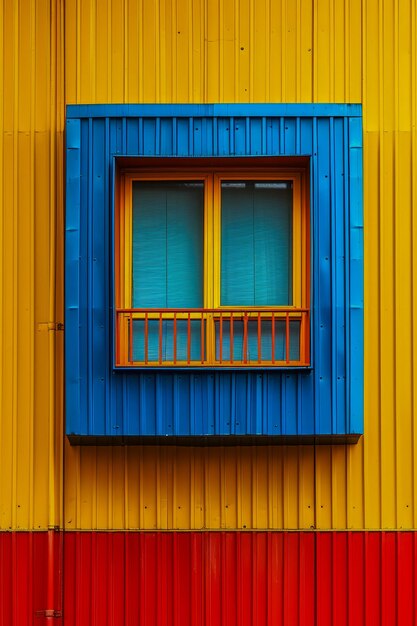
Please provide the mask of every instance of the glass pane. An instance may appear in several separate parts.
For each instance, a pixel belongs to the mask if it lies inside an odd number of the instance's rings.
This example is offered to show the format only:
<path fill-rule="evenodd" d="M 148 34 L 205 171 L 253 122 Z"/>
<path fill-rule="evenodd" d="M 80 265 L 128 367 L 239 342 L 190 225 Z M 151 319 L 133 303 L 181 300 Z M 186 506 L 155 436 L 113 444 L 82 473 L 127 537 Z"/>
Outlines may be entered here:
<path fill-rule="evenodd" d="M 203 265 L 204 183 L 199 181 L 134 181 L 132 187 L 132 304 L 135 309 L 141 307 L 166 308 L 198 308 L 203 306 Z"/>
<path fill-rule="evenodd" d="M 291 181 L 272 181 L 223 181 L 221 185 L 221 305 L 226 306 L 283 306 L 292 304 L 292 216 L 293 194 Z"/>

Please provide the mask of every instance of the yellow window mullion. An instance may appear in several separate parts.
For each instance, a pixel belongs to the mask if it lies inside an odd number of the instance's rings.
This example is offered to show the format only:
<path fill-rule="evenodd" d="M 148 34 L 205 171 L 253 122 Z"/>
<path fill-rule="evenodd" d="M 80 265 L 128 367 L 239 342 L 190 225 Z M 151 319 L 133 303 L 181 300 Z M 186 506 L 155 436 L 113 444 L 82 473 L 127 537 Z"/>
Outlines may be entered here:
<path fill-rule="evenodd" d="M 116 308 L 122 307 L 124 302 L 124 277 L 123 273 L 124 263 L 124 182 L 124 177 L 122 174 L 116 187 L 115 220 L 115 302 Z"/>
<path fill-rule="evenodd" d="M 213 179 L 213 175 L 207 175 L 205 179 L 205 222 L 204 243 L 205 247 L 204 268 L 204 308 L 213 308 L 215 283 L 214 274 L 214 256 L 215 238 L 213 222 L 214 217 L 213 212 L 213 196 L 214 192 Z M 206 314 L 206 361 L 210 364 L 214 363 L 215 340 L 215 335 L 212 314 Z"/>
<path fill-rule="evenodd" d="M 302 228 L 301 238 L 302 254 L 302 275 L 303 279 L 302 286 L 302 299 L 301 303 L 303 307 L 309 308 L 310 304 L 310 237 L 309 192 L 307 177 L 301 177 L 301 184 L 302 186 L 301 193 Z"/>
<path fill-rule="evenodd" d="M 213 205 L 213 180 L 211 176 L 205 176 L 205 196 L 204 219 L 204 308 L 212 308 L 213 304 L 213 245 L 213 213 L 212 209 Z"/>
<path fill-rule="evenodd" d="M 220 175 L 214 174 L 213 179 L 213 202 L 212 206 L 213 220 L 212 229 L 213 227 L 213 274 L 212 278 L 213 282 L 213 308 L 219 308 L 221 303 L 220 301 L 221 287 L 221 221 L 221 179 Z"/>
<path fill-rule="evenodd" d="M 300 178 L 297 176 L 293 178 L 293 227 L 292 246 L 293 250 L 292 259 L 293 291 L 293 305 L 299 308 L 301 305 L 302 295 L 302 259 L 303 255 L 302 248 L 302 216 L 301 207 L 302 203 L 301 192 Z"/>
<path fill-rule="evenodd" d="M 124 308 L 132 308 L 132 245 L 133 241 L 132 230 L 133 225 L 132 212 L 132 180 L 126 176 L 125 181 L 125 203 L 124 246 L 124 258 L 125 262 L 124 267 L 124 278 L 125 288 L 123 302 L 124 300 Z"/>

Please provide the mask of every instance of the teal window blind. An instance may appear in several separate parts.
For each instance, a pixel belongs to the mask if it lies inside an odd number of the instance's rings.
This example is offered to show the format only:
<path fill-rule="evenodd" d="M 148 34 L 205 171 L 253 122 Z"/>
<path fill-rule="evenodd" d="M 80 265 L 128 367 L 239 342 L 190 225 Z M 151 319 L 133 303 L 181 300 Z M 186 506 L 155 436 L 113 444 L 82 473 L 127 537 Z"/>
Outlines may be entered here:
<path fill-rule="evenodd" d="M 283 306 L 292 304 L 292 183 L 288 181 L 223 181 L 221 185 L 221 306 Z"/>
<path fill-rule="evenodd" d="M 134 181 L 132 191 L 132 307 L 137 308 L 141 307 L 170 308 L 198 308 L 203 306 L 203 265 L 204 235 L 203 231 L 204 217 L 204 183 L 197 181 Z"/>

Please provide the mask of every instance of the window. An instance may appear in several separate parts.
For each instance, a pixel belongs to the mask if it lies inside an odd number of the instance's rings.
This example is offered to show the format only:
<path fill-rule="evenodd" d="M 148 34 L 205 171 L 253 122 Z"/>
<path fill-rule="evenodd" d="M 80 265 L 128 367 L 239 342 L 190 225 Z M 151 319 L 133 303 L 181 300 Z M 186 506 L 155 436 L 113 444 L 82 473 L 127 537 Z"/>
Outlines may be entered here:
<path fill-rule="evenodd" d="M 230 168 L 210 169 L 205 166 L 189 169 L 172 167 L 159 169 L 121 170 L 118 179 L 115 238 L 116 290 L 116 367 L 288 367 L 309 365 L 309 229 L 306 168 Z"/>

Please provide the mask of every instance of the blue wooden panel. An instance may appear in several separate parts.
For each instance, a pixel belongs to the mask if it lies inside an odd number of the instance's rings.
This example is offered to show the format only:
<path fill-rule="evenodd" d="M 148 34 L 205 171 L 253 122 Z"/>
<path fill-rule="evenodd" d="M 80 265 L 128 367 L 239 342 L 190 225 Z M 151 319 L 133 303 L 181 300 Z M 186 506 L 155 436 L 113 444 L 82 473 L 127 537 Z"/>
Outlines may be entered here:
<path fill-rule="evenodd" d="M 363 294 L 364 290 L 363 279 L 363 222 L 362 199 L 362 129 L 360 121 L 353 119 L 348 121 L 349 127 L 349 197 L 348 231 L 350 235 L 348 254 L 350 279 L 348 296 L 350 300 L 349 315 L 351 341 L 348 347 L 347 356 L 351 384 L 348 409 L 350 415 L 352 432 L 363 432 L 363 380 L 364 370 L 363 357 L 357 361 L 357 355 L 363 355 Z"/>
<path fill-rule="evenodd" d="M 318 210 L 314 212 L 314 217 L 317 224 L 317 244 L 313 248 L 317 270 L 313 275 L 314 279 L 318 281 L 317 334 L 317 343 L 315 349 L 315 356 L 316 360 L 315 375 L 317 382 L 316 406 L 317 413 L 316 417 L 318 431 L 331 431 L 331 397 L 328 390 L 332 388 L 332 369 L 331 354 L 333 334 L 331 323 L 332 306 L 331 275 L 332 260 L 331 255 L 331 215 L 330 211 L 331 201 L 330 168 L 330 125 L 328 119 L 318 118 L 317 123 L 317 178 L 315 185 L 318 190 Z"/>
<path fill-rule="evenodd" d="M 81 396 L 80 348 L 82 350 L 79 334 L 80 330 L 80 244 L 81 196 L 81 178 L 80 173 L 81 143 L 80 120 L 76 119 L 67 121 L 67 140 L 66 163 L 67 172 L 66 183 L 67 202 L 66 215 L 66 270 L 65 274 L 66 288 L 66 321 L 65 344 L 66 383 L 67 407 L 67 414 L 72 415 L 72 427 L 75 432 L 81 432 L 85 426 L 85 412 L 83 408 L 85 401 Z"/>
<path fill-rule="evenodd" d="M 79 260 L 80 292 L 80 311 L 79 328 L 80 368 L 80 378 L 79 382 L 81 398 L 81 413 L 84 429 L 89 430 L 91 417 L 94 413 L 92 388 L 91 369 L 91 359 L 92 345 L 91 328 L 92 312 L 87 305 L 88 302 L 92 303 L 90 286 L 92 281 L 89 280 L 92 256 L 91 251 L 91 243 L 92 233 L 91 229 L 92 217 L 92 212 L 82 209 L 88 206 L 91 199 L 91 186 L 88 175 L 89 169 L 89 164 L 92 160 L 91 147 L 91 134 L 92 124 L 90 120 L 82 120 L 81 127 L 81 169 L 80 173 L 81 183 L 80 230 L 80 255 Z M 102 427 L 99 421 L 98 427 Z"/>
<path fill-rule="evenodd" d="M 127 154 L 138 154 L 139 150 L 139 120 L 136 118 L 130 118 L 126 120 L 126 148 Z"/>
<path fill-rule="evenodd" d="M 363 255 L 361 110 L 359 105 L 84 105 L 67 107 L 66 263 L 66 430 L 69 435 L 106 436 L 257 436 L 352 435 L 363 431 Z M 114 156 L 249 156 L 309 156 L 310 162 L 312 301 L 311 343 L 312 367 L 306 370 L 123 371 L 113 369 L 112 208 L 112 171 Z"/>
<path fill-rule="evenodd" d="M 345 316 L 345 280 L 344 271 L 345 261 L 344 210 L 344 170 L 347 163 L 346 156 L 346 147 L 342 153 L 336 149 L 340 145 L 344 145 L 345 123 L 343 119 L 337 118 L 331 122 L 331 141 L 330 152 L 332 189 L 331 203 L 334 208 L 332 215 L 332 270 L 331 289 L 338 306 L 332 308 L 332 328 L 337 329 L 333 335 L 334 339 L 332 346 L 332 364 L 334 393 L 332 397 L 332 426 L 335 431 L 343 427 L 344 408 L 346 404 L 346 365 L 345 361 L 346 347 L 346 336 L 344 332 Z"/>

